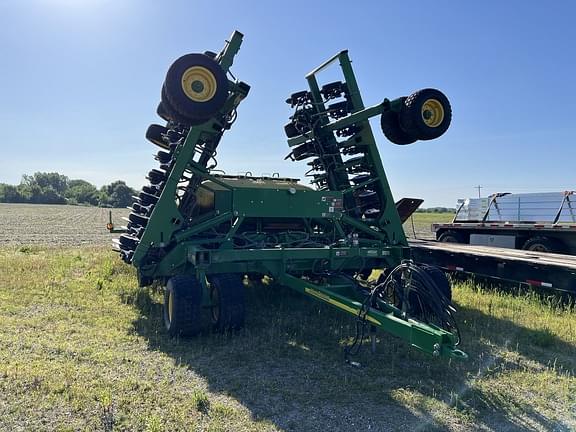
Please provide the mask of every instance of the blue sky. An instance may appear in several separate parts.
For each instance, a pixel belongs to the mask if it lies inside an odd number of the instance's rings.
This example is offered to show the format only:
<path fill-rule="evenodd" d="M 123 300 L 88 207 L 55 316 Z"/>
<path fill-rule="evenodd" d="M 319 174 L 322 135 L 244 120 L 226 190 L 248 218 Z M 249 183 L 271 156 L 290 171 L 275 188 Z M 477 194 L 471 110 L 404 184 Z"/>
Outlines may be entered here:
<path fill-rule="evenodd" d="M 304 74 L 340 49 L 349 49 L 366 106 L 428 87 L 437 87 L 448 95 L 454 111 L 451 129 L 440 139 L 403 146 L 392 145 L 383 136 L 376 120 L 373 124 L 381 155 L 395 198 L 409 196 L 425 198 L 425 206 L 454 205 L 457 198 L 477 195 L 476 185 L 483 185 L 483 194 L 499 191 L 522 192 L 574 189 L 576 85 L 576 3 L 567 1 L 550 2 L 492 1 L 477 2 L 305 1 L 278 2 L 270 1 L 27 0 L 0 0 L 0 123 L 2 127 L 0 182 L 19 183 L 21 175 L 41 171 L 58 171 L 70 177 L 87 179 L 99 186 L 119 178 L 138 188 L 146 182 L 144 176 L 156 164 L 151 155 L 158 149 L 143 138 L 149 123 L 160 122 L 155 113 L 165 72 L 173 60 L 187 52 L 218 51 L 235 28 L 244 33 L 244 43 L 231 71 L 253 87 L 249 96 L 240 107 L 238 120 L 219 145 L 218 167 L 231 174 L 250 171 L 256 174 L 278 172 L 283 176 L 303 177 L 306 165 L 282 160 L 289 151 L 282 131 L 291 110 L 283 101 L 291 93 L 305 88 Z"/>

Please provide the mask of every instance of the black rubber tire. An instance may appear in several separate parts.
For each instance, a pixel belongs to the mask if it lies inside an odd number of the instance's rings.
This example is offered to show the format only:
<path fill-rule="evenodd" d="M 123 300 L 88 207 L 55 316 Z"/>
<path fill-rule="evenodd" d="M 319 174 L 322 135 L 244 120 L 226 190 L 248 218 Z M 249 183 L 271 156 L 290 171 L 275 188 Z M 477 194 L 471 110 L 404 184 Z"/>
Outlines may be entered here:
<path fill-rule="evenodd" d="M 243 275 L 239 273 L 216 274 L 209 277 L 210 287 L 210 294 L 212 306 L 211 311 L 211 316 L 212 324 L 215 330 L 220 332 L 230 330 L 238 330 L 244 326 L 245 314 L 245 289 L 242 281 Z"/>
<path fill-rule="evenodd" d="M 202 329 L 202 319 L 201 308 L 203 288 L 197 278 L 191 275 L 178 275 L 169 279 L 166 285 L 164 296 L 163 318 L 165 327 L 168 334 L 171 337 L 179 336 L 186 337 L 197 335 Z M 170 309 L 170 302 L 172 302 L 172 306 Z"/>
<path fill-rule="evenodd" d="M 451 107 L 447 97 L 443 93 L 436 89 L 427 88 L 418 91 L 405 98 L 399 118 L 400 125 L 403 130 L 410 135 L 422 140 L 431 140 L 439 137 L 445 133 L 450 126 L 452 115 Z M 424 104 L 430 100 L 434 101 L 441 105 L 443 113 L 439 123 L 433 126 L 427 125 L 422 111 Z"/>
<path fill-rule="evenodd" d="M 130 227 L 127 232 L 128 234 L 139 239 L 141 239 L 142 236 L 145 230 L 145 227 L 133 225 L 133 226 Z"/>
<path fill-rule="evenodd" d="M 381 209 L 377 208 L 369 208 L 364 211 L 363 212 L 363 216 L 368 219 L 374 220 L 380 217 L 381 213 L 382 213 Z"/>
<path fill-rule="evenodd" d="M 550 238 L 543 236 L 537 236 L 529 238 L 523 245 L 521 249 L 536 252 L 559 253 L 563 253 L 565 249 L 560 241 L 555 239 Z"/>
<path fill-rule="evenodd" d="M 370 174 L 361 174 L 352 178 L 351 180 L 354 184 L 355 185 L 359 185 L 357 184 L 363 183 L 373 178 L 372 177 Z"/>
<path fill-rule="evenodd" d="M 452 291 L 450 282 L 447 277 L 445 273 L 438 267 L 426 264 L 418 264 L 418 266 L 424 270 L 432 279 L 435 283 L 441 293 L 451 302 L 452 296 Z"/>
<path fill-rule="evenodd" d="M 158 151 L 155 157 L 156 160 L 161 164 L 169 164 L 172 160 L 172 153 L 161 150 L 159 151 Z"/>
<path fill-rule="evenodd" d="M 167 122 L 169 122 L 172 120 L 166 109 L 165 104 L 161 101 L 160 101 L 157 108 L 156 112 L 158 116 Z"/>
<path fill-rule="evenodd" d="M 444 231 L 438 236 L 437 240 L 438 242 L 455 243 L 465 243 L 463 236 L 459 233 L 455 231 Z"/>
<path fill-rule="evenodd" d="M 132 260 L 133 254 L 134 256 L 134 251 L 130 250 L 122 250 L 120 253 L 121 258 L 125 263 L 130 264 Z"/>
<path fill-rule="evenodd" d="M 198 120 L 198 119 L 194 121 L 184 116 L 177 111 L 171 104 L 166 93 L 166 88 L 164 84 L 161 93 L 161 103 L 163 106 L 164 111 L 169 119 L 173 122 L 178 124 L 183 125 L 188 128 L 188 127 L 202 123 L 206 120 L 204 119 Z"/>
<path fill-rule="evenodd" d="M 159 189 L 156 187 L 150 185 L 146 185 L 142 187 L 142 192 L 146 193 L 153 196 L 159 197 L 160 193 Z"/>
<path fill-rule="evenodd" d="M 146 226 L 149 220 L 149 218 L 145 216 L 140 215 L 136 213 L 133 212 L 129 214 L 128 219 L 133 223 L 142 226 Z"/>
<path fill-rule="evenodd" d="M 135 250 L 139 243 L 139 239 L 136 237 L 131 236 L 127 234 L 121 234 L 119 240 L 121 245 L 125 247 L 126 250 Z"/>
<path fill-rule="evenodd" d="M 295 113 L 291 118 L 290 122 L 285 125 L 284 128 L 285 133 L 288 138 L 292 138 L 306 133 L 310 131 L 310 117 L 312 114 L 310 109 L 298 109 Z"/>
<path fill-rule="evenodd" d="M 152 184 L 156 184 L 160 183 L 165 180 L 167 176 L 165 172 L 160 170 L 154 169 L 152 169 L 148 174 L 147 178 L 149 179 Z"/>
<path fill-rule="evenodd" d="M 229 92 L 226 74 L 219 64 L 212 58 L 204 54 L 194 53 L 185 55 L 177 59 L 170 67 L 167 73 L 164 84 L 165 94 L 171 106 L 179 113 L 183 116 L 191 120 L 206 120 L 214 115 L 222 108 L 228 97 Z M 210 99 L 205 101 L 195 101 L 186 94 L 183 87 L 182 81 L 186 71 L 193 67 L 200 67 L 208 71 L 214 80 L 215 86 L 214 93 Z M 193 93 L 196 90 L 191 89 Z"/>
<path fill-rule="evenodd" d="M 403 130 L 400 124 L 399 114 L 391 110 L 387 110 L 382 113 L 380 122 L 382 131 L 387 139 L 393 143 L 399 145 L 405 145 L 414 143 L 417 139 L 417 138 Z M 407 98 L 401 98 L 404 100 Z"/>
<path fill-rule="evenodd" d="M 156 124 L 151 124 L 148 128 L 145 135 L 147 140 L 160 147 L 169 150 L 170 148 L 168 142 L 161 136 L 169 131 L 166 127 Z"/>
<path fill-rule="evenodd" d="M 380 201 L 377 192 L 367 189 L 365 189 L 360 191 L 356 194 L 356 198 L 359 206 L 364 209 L 370 207 L 379 206 Z"/>
<path fill-rule="evenodd" d="M 307 158 L 317 156 L 314 146 L 313 142 L 308 142 L 295 147 L 292 150 L 292 154 L 295 160 L 299 161 Z"/>
<path fill-rule="evenodd" d="M 310 128 L 303 123 L 299 123 L 300 131 L 293 122 L 289 122 L 284 126 L 284 130 L 287 137 L 287 138 L 291 138 L 299 136 L 310 131 Z"/>
<path fill-rule="evenodd" d="M 287 138 L 292 138 L 300 135 L 300 134 L 296 128 L 296 127 L 293 122 L 288 122 L 284 127 L 285 134 Z"/>

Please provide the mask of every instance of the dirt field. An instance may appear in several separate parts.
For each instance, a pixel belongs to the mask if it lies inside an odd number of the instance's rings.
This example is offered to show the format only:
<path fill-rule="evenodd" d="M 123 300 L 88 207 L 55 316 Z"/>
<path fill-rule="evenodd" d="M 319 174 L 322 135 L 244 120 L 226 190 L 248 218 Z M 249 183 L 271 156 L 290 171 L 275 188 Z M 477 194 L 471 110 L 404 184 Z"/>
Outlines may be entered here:
<path fill-rule="evenodd" d="M 111 210 L 114 222 L 118 227 L 126 223 L 120 218 L 129 214 L 127 209 L 110 209 L 78 206 L 56 205 L 12 204 L 0 204 L 0 245 L 52 245 L 71 246 L 94 245 L 109 245 L 112 236 L 106 229 L 109 211 Z M 430 229 L 431 222 L 445 222 L 451 220 L 452 214 L 416 213 L 414 217 L 414 226 L 409 218 L 404 227 L 407 237 L 414 238 L 432 239 L 434 236 Z"/>
<path fill-rule="evenodd" d="M 128 215 L 129 211 L 125 209 L 110 209 L 90 207 L 58 205 L 10 204 L 0 203 L 0 245 L 52 245 L 71 246 L 94 245 L 111 245 L 111 236 L 106 229 L 109 211 L 112 210 L 114 222 L 118 225 L 125 224 L 120 218 Z"/>

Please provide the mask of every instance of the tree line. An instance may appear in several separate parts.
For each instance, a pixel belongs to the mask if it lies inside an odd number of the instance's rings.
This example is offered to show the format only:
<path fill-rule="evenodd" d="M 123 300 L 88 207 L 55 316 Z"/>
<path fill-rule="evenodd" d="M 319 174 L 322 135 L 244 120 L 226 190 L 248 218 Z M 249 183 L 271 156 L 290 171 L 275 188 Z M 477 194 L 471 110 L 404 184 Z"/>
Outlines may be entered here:
<path fill-rule="evenodd" d="M 5 203 L 65 204 L 98 206 L 107 207 L 122 207 L 132 205 L 132 196 L 138 193 L 127 185 L 123 180 L 118 180 L 103 186 L 99 189 L 87 181 L 79 179 L 70 179 L 66 176 L 58 173 L 38 172 L 32 175 L 23 175 L 21 183 L 17 185 L 0 183 L 0 202 Z"/>
<path fill-rule="evenodd" d="M 430 208 L 420 208 L 415 212 L 428 213 L 455 213 L 457 209 L 452 208 L 442 207 L 434 207 Z"/>

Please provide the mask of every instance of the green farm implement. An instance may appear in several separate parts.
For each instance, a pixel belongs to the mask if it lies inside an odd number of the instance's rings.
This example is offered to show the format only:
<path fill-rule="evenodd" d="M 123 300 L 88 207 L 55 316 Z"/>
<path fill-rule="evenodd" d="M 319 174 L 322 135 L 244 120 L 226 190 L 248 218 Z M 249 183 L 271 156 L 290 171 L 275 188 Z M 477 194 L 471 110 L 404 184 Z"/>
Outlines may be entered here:
<path fill-rule="evenodd" d="M 239 105 L 251 88 L 229 73 L 243 36 L 235 31 L 220 53 L 188 54 L 176 60 L 167 71 L 157 112 L 166 125 L 151 125 L 145 136 L 160 148 L 156 156 L 159 166 L 148 173 L 149 182 L 136 197 L 122 235 L 114 242 L 123 260 L 135 266 L 141 287 L 157 281 L 165 285 L 164 320 L 168 335 L 192 336 L 209 327 L 221 331 L 240 328 L 244 322 L 244 278 L 272 278 L 275 282 L 358 317 L 359 328 L 381 329 L 408 341 L 411 345 L 434 356 L 465 358 L 466 354 L 458 349 L 459 335 L 453 315 L 450 284 L 442 272 L 434 267 L 413 265 L 401 221 L 389 187 L 369 121 L 379 115 L 384 135 L 393 143 L 404 144 L 437 138 L 447 130 L 451 119 L 450 103 L 439 90 L 427 89 L 365 108 L 346 50 L 339 53 L 306 76 L 309 89 L 292 94 L 287 101 L 294 112 L 285 128 L 290 150 L 288 159 L 307 162 L 311 187 L 281 176 L 226 175 L 216 170 L 216 151 L 223 135 L 235 122 Z M 338 62 L 343 80 L 320 85 L 318 73 Z"/>

